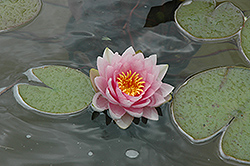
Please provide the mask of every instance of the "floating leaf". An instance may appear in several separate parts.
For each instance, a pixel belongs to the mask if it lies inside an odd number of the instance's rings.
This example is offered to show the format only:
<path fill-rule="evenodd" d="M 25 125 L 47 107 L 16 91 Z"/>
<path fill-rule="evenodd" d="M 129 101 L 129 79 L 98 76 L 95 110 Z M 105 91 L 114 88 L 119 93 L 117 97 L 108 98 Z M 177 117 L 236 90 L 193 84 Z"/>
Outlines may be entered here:
<path fill-rule="evenodd" d="M 175 11 L 178 7 L 184 0 L 173 0 L 165 3 L 161 6 L 157 6 L 151 7 L 151 8 L 147 16 L 146 22 L 144 26 L 145 27 L 152 27 L 156 26 L 161 23 L 164 23 L 168 21 L 174 21 L 174 13 Z"/>
<path fill-rule="evenodd" d="M 32 68 L 25 72 L 29 80 L 42 83 L 47 86 L 36 86 L 22 83 L 18 84 L 14 87 L 14 95 L 19 104 L 28 109 L 34 110 L 40 112 L 48 114 L 69 114 L 79 112 L 85 108 L 91 103 L 94 93 L 92 89 L 91 83 L 88 77 L 83 73 L 78 70 L 62 66 L 54 66 L 50 65 L 52 66 L 47 66 Z"/>
<path fill-rule="evenodd" d="M 241 49 L 243 53 L 248 60 L 249 62 L 250 56 L 250 19 L 248 18 L 244 24 L 244 25 L 241 31 L 240 38 L 241 40 L 240 41 Z"/>
<path fill-rule="evenodd" d="M 172 114 L 175 122 L 179 129 L 193 142 L 203 142 L 209 140 L 220 132 L 224 132 L 223 136 L 220 143 L 221 155 L 227 158 L 236 159 L 242 162 L 250 163 L 250 87 L 250 69 L 239 67 L 220 67 L 203 72 L 195 75 L 189 79 L 176 91 L 172 105 Z"/>
<path fill-rule="evenodd" d="M 39 13 L 41 9 L 42 4 L 41 0 L 11 0 L 3 0 L 5 1 L 0 1 L 0 32 L 8 31 L 18 27 L 22 25 L 26 24 L 33 20 Z"/>
<path fill-rule="evenodd" d="M 234 35 L 239 32 L 244 22 L 244 17 L 242 12 L 230 2 L 225 2 L 216 7 L 216 3 L 215 0 L 195 0 L 191 1 L 188 1 L 182 4 L 178 8 L 175 13 L 175 20 L 178 26 L 182 31 L 196 40 L 208 40 L 223 39 L 228 38 Z"/>

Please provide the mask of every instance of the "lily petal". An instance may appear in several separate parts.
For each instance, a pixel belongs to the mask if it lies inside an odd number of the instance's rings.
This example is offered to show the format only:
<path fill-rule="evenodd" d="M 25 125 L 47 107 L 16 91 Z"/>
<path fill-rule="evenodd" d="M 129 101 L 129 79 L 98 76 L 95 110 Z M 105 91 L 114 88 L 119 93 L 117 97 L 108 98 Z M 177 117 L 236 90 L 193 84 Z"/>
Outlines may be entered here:
<path fill-rule="evenodd" d="M 107 98 L 109 101 L 110 102 L 114 104 L 118 104 L 119 103 L 117 98 L 116 98 L 113 96 L 112 95 L 108 88 L 106 89 L 106 93 L 105 93 Z"/>
<path fill-rule="evenodd" d="M 153 95 L 154 95 L 155 92 L 161 87 L 162 83 L 163 82 L 158 81 L 154 81 L 156 82 L 153 82 L 151 86 L 148 88 L 143 97 L 143 99 L 147 99 Z"/>
<path fill-rule="evenodd" d="M 130 47 L 126 49 L 122 55 L 122 57 L 130 56 L 135 54 L 135 52 L 132 46 L 130 46 Z"/>
<path fill-rule="evenodd" d="M 135 60 L 130 63 L 130 67 L 131 71 L 135 71 L 139 73 L 142 73 L 140 72 L 144 70 L 144 68 L 143 61 L 139 60 Z"/>
<path fill-rule="evenodd" d="M 153 107 L 157 107 L 164 103 L 165 101 L 166 103 L 166 101 L 163 96 L 158 93 L 155 93 L 151 98 L 150 96 L 151 103 L 147 106 Z"/>
<path fill-rule="evenodd" d="M 111 77 L 108 81 L 108 89 L 111 95 L 112 95 L 116 100 L 117 96 L 114 89 L 115 86 L 113 85 L 113 81 Z"/>
<path fill-rule="evenodd" d="M 158 55 L 155 54 L 151 55 L 147 58 L 145 58 L 145 66 L 151 66 L 156 65 L 157 61 L 157 56 Z"/>
<path fill-rule="evenodd" d="M 138 117 L 138 118 L 142 116 L 143 112 L 143 108 L 135 108 L 129 107 L 131 108 L 124 108 L 126 112 L 130 114 L 130 115 L 134 117 Z"/>
<path fill-rule="evenodd" d="M 159 81 L 163 79 L 168 69 L 169 65 L 167 64 L 163 65 L 157 65 L 157 67 L 160 67 L 160 71 L 158 76 L 157 79 L 158 81 L 159 79 Z"/>
<path fill-rule="evenodd" d="M 132 105 L 133 108 L 142 108 L 148 106 L 148 104 L 152 101 L 149 99 L 148 99 L 141 101 L 137 102 Z"/>
<path fill-rule="evenodd" d="M 112 119 L 121 119 L 121 118 L 126 112 L 123 107 L 120 106 L 115 104 L 109 103 L 108 108 L 109 106 L 109 112 Z"/>
<path fill-rule="evenodd" d="M 106 71 L 105 77 L 107 81 L 114 76 L 113 75 L 113 74 L 115 70 L 113 66 L 107 66 Z"/>
<path fill-rule="evenodd" d="M 156 121 L 159 119 L 158 113 L 154 107 L 145 107 L 143 111 L 143 115 L 142 116 L 148 119 Z"/>
<path fill-rule="evenodd" d="M 104 94 L 105 94 L 106 89 L 108 85 L 107 86 L 107 82 L 105 78 L 101 76 L 97 76 L 99 77 L 95 77 L 94 81 L 96 86 L 101 93 Z"/>
<path fill-rule="evenodd" d="M 112 59 L 111 65 L 114 66 L 118 63 L 119 63 L 122 58 L 123 57 L 119 55 L 118 52 L 115 52 L 115 53 Z"/>
<path fill-rule="evenodd" d="M 92 86 L 96 93 L 97 92 L 99 91 L 95 84 L 95 80 L 94 82 L 95 77 L 99 76 L 99 74 L 98 70 L 97 70 L 93 68 L 91 68 L 89 73 L 90 77 L 90 79 Z"/>
<path fill-rule="evenodd" d="M 100 76 L 105 76 L 107 66 L 109 65 L 109 62 L 105 59 L 101 57 L 98 57 L 97 60 L 97 66 Z"/>
<path fill-rule="evenodd" d="M 108 109 L 108 103 L 109 103 L 107 99 L 103 97 L 104 96 L 100 93 L 102 92 L 97 92 L 94 96 L 92 100 L 92 104 L 94 107 L 96 111 L 101 112 L 107 109 Z"/>
<path fill-rule="evenodd" d="M 173 91 L 174 87 L 171 85 L 164 83 L 162 83 L 161 87 L 157 90 L 157 94 L 158 93 L 162 94 L 163 97 L 165 97 L 171 93 Z"/>
<path fill-rule="evenodd" d="M 128 128 L 131 124 L 134 118 L 130 115 L 127 113 L 123 115 L 121 119 L 115 119 L 116 124 L 121 128 L 124 129 Z"/>
<path fill-rule="evenodd" d="M 133 101 L 127 99 L 124 94 L 119 88 L 120 87 L 116 87 L 116 93 L 118 98 L 121 105 L 125 107 L 129 107 L 135 102 L 131 102 Z"/>
<path fill-rule="evenodd" d="M 143 62 L 145 59 L 144 60 L 144 55 L 143 54 L 139 52 L 140 53 L 138 53 L 133 56 L 133 59 L 130 59 L 134 61 L 139 61 Z"/>
<path fill-rule="evenodd" d="M 103 58 L 109 62 L 110 65 L 114 56 L 114 54 L 108 47 L 104 50 L 103 57 Z"/>

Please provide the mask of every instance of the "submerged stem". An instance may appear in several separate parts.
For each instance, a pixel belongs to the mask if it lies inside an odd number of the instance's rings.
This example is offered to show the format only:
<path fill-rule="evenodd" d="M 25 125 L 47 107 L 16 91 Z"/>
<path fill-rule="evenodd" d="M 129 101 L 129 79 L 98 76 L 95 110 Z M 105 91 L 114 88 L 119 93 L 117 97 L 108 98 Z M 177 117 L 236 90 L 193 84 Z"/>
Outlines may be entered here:
<path fill-rule="evenodd" d="M 19 79 L 9 86 L 5 88 L 1 91 L 0 92 L 0 96 L 4 93 L 6 92 L 18 83 L 21 79 L 22 78 Z M 0 147 L 1 147 L 1 146 L 0 145 Z"/>

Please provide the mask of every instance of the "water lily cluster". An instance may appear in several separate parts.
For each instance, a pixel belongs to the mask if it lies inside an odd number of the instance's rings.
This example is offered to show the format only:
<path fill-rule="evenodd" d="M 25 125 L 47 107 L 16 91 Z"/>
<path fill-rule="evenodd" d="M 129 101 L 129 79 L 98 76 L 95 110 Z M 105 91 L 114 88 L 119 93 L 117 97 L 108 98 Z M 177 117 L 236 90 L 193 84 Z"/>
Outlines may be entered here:
<path fill-rule="evenodd" d="M 157 55 L 153 54 L 147 58 L 140 52 L 136 53 L 132 47 L 130 47 L 121 55 L 117 52 L 113 53 L 109 48 L 106 48 L 102 57 L 97 57 L 97 63 L 98 73 L 96 70 L 96 74 L 90 74 L 93 86 L 96 91 L 92 101 L 92 105 L 95 111 L 101 112 L 108 109 L 108 114 L 116 123 L 120 128 L 125 129 L 130 126 L 134 118 L 138 118 L 143 117 L 148 119 L 157 121 L 159 117 L 156 107 L 158 107 L 169 100 L 170 94 L 174 88 L 174 87 L 162 81 L 168 69 L 168 64 L 157 65 Z"/>

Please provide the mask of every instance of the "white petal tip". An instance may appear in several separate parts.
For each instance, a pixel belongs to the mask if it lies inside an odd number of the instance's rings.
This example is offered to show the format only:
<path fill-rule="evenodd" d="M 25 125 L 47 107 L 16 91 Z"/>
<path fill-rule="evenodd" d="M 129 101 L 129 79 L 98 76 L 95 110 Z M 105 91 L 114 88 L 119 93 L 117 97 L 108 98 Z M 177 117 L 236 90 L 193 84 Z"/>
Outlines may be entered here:
<path fill-rule="evenodd" d="M 167 64 L 163 64 L 165 65 L 158 65 L 160 68 L 160 72 L 157 79 L 160 80 L 162 80 L 167 72 L 167 71 L 169 67 L 169 65 Z"/>
<path fill-rule="evenodd" d="M 127 129 L 131 124 L 133 120 L 133 117 L 128 114 L 126 114 L 120 119 L 114 120 L 118 126 L 122 129 Z"/>
<path fill-rule="evenodd" d="M 159 120 L 159 116 L 158 113 L 155 108 L 149 107 L 144 109 L 143 117 L 144 117 L 150 120 L 157 121 Z"/>
<path fill-rule="evenodd" d="M 96 107 L 96 105 L 95 107 L 93 103 L 90 104 L 92 105 L 90 105 L 93 110 L 97 112 L 100 112 L 105 111 L 101 109 Z"/>
<path fill-rule="evenodd" d="M 107 46 L 106 49 L 105 49 L 103 54 L 103 58 L 109 62 L 110 64 L 113 58 L 114 54 L 112 51 L 113 50 L 110 50 Z"/>

